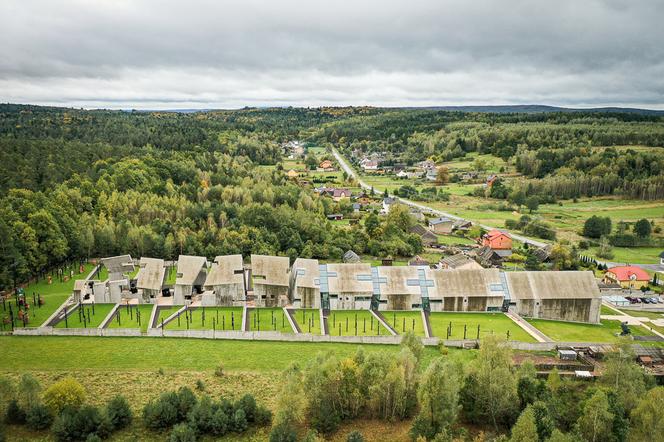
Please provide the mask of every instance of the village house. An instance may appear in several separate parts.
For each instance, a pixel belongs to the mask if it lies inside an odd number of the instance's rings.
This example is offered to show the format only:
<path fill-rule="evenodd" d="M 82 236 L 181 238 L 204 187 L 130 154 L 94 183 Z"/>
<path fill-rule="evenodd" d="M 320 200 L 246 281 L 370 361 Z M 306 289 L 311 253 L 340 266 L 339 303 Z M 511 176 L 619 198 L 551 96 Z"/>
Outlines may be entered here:
<path fill-rule="evenodd" d="M 441 217 L 429 219 L 428 224 L 429 229 L 433 232 L 437 234 L 450 234 L 453 229 L 454 220 L 450 218 L 442 216 L 444 217 Z"/>
<path fill-rule="evenodd" d="M 464 181 L 469 181 L 477 179 L 479 175 L 477 171 L 469 171 L 463 173 L 460 178 Z"/>
<path fill-rule="evenodd" d="M 639 289 L 649 284 L 650 278 L 649 274 L 644 270 L 639 267 L 633 266 L 615 266 L 617 267 L 612 267 L 607 270 L 603 278 L 605 283 L 615 283 L 620 284 L 620 286 L 626 289 Z"/>
<path fill-rule="evenodd" d="M 437 177 L 437 168 L 434 167 L 433 169 L 428 169 L 425 176 L 426 180 L 431 181 L 436 181 Z"/>
<path fill-rule="evenodd" d="M 330 196 L 333 200 L 338 202 L 342 199 L 347 198 L 351 198 L 352 194 L 350 190 L 346 188 L 330 188 L 322 187 L 314 189 L 315 192 L 320 194 L 324 196 Z"/>
<path fill-rule="evenodd" d="M 472 228 L 472 222 L 466 220 L 460 219 L 454 221 L 452 230 L 455 232 L 466 232 Z"/>
<path fill-rule="evenodd" d="M 381 213 L 386 214 L 388 214 L 392 205 L 396 204 L 398 202 L 396 198 L 390 197 L 385 197 L 383 200 Z"/>
<path fill-rule="evenodd" d="M 485 183 L 485 187 L 489 187 L 490 188 L 494 183 L 498 177 L 494 174 L 492 174 L 488 176 Z"/>
<path fill-rule="evenodd" d="M 335 221 L 339 221 L 344 219 L 344 218 L 343 214 L 337 213 L 333 214 L 329 214 L 326 216 L 328 220 Z"/>
<path fill-rule="evenodd" d="M 378 164 L 379 164 L 377 160 L 371 160 L 367 159 L 360 162 L 361 169 L 362 168 L 365 172 L 372 171 L 376 171 L 379 169 Z"/>
<path fill-rule="evenodd" d="M 293 169 L 290 169 L 286 174 L 289 179 L 296 179 L 299 175 L 299 173 Z"/>
<path fill-rule="evenodd" d="M 512 241 L 511 237 L 508 233 L 493 229 L 483 235 L 480 242 L 482 246 L 488 247 L 494 251 L 498 254 L 503 257 L 511 255 Z"/>
<path fill-rule="evenodd" d="M 488 246 L 483 246 L 471 252 L 479 264 L 485 267 L 502 266 L 503 257 L 495 250 Z"/>
<path fill-rule="evenodd" d="M 421 177 L 423 173 L 421 173 L 423 172 L 402 170 L 397 173 L 396 172 L 396 177 L 402 179 L 415 179 Z"/>
<path fill-rule="evenodd" d="M 436 235 L 421 224 L 417 224 L 410 228 L 410 232 L 418 235 L 421 239 L 424 246 L 433 246 L 438 244 L 438 239 Z"/>
<path fill-rule="evenodd" d="M 319 165 L 319 170 L 328 172 L 331 171 L 335 171 L 335 169 L 333 163 L 329 160 L 323 160 Z"/>

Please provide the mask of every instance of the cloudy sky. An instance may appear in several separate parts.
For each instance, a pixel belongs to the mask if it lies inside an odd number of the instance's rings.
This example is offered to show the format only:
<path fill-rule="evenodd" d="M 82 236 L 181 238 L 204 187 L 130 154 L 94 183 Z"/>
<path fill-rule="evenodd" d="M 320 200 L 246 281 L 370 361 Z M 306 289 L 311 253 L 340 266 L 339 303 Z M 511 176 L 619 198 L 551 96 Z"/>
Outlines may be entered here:
<path fill-rule="evenodd" d="M 244 106 L 335 105 L 416 106 L 494 104 L 543 104 L 573 106 L 631 106 L 664 109 L 664 1 L 654 0 L 464 0 L 454 1 L 432 0 L 239 1 L 63 0 L 1 0 L 0 5 L 0 102 L 7 102 L 130 109 L 235 108 Z"/>

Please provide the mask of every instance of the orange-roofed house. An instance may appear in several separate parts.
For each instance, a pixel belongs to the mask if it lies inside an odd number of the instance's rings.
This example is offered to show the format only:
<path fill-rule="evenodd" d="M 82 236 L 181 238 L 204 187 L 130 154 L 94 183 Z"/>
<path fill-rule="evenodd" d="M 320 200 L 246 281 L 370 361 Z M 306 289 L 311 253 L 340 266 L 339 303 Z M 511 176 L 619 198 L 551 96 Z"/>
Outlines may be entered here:
<path fill-rule="evenodd" d="M 329 160 L 324 160 L 319 164 L 319 168 L 323 170 L 324 171 L 335 171 L 333 163 Z"/>
<path fill-rule="evenodd" d="M 604 282 L 609 283 L 619 283 L 623 288 L 636 289 L 649 285 L 650 278 L 649 274 L 644 270 L 635 266 L 617 266 L 608 269 L 604 276 Z"/>
<path fill-rule="evenodd" d="M 493 229 L 482 236 L 481 241 L 481 246 L 486 246 L 496 251 L 511 251 L 512 247 L 512 238 L 508 233 Z"/>

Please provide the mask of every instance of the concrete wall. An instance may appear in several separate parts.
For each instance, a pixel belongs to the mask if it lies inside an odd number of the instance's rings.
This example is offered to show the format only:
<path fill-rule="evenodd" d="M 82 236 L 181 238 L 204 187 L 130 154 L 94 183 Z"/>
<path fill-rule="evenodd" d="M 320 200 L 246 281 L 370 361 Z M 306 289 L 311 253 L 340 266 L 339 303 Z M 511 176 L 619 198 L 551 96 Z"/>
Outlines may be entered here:
<path fill-rule="evenodd" d="M 371 293 L 340 293 L 336 298 L 330 297 L 330 306 L 331 310 L 358 310 L 360 309 L 369 310 L 371 303 Z"/>
<path fill-rule="evenodd" d="M 174 287 L 173 304 L 178 305 L 185 305 L 185 296 L 191 296 L 193 289 L 193 285 L 186 285 L 176 284 Z"/>
<path fill-rule="evenodd" d="M 254 280 L 254 296 L 257 307 L 282 307 L 287 306 L 289 294 L 289 286 L 281 286 L 261 284 Z"/>
<path fill-rule="evenodd" d="M 318 288 L 301 287 L 295 287 L 294 297 L 300 299 L 300 308 L 320 308 L 320 298 L 321 300 L 320 292 Z"/>
<path fill-rule="evenodd" d="M 520 316 L 545 319 L 566 321 L 581 322 L 598 323 L 600 313 L 601 299 L 540 299 L 536 300 L 530 299 L 517 300 L 517 311 Z"/>
<path fill-rule="evenodd" d="M 412 305 L 414 296 L 407 294 L 401 295 L 387 295 L 387 310 L 413 310 Z"/>
<path fill-rule="evenodd" d="M 215 295 L 215 305 L 233 307 L 235 302 L 243 302 L 245 299 L 244 285 L 240 283 L 234 284 L 225 284 L 213 286 L 213 288 Z"/>

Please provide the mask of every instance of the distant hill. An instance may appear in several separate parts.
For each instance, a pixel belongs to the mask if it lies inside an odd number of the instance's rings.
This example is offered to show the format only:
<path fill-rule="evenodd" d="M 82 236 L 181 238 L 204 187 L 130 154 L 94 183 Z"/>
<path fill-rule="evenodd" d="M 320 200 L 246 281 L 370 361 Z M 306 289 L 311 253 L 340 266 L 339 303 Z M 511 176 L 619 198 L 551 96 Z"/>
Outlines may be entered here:
<path fill-rule="evenodd" d="M 534 104 L 532 105 L 498 105 L 476 106 L 437 106 L 423 107 L 427 109 L 466 112 L 497 113 L 539 113 L 562 112 L 582 112 L 586 113 L 590 112 L 603 113 L 627 113 L 664 116 L 664 110 L 658 110 L 634 108 L 618 107 L 582 108 L 569 108 Z"/>

